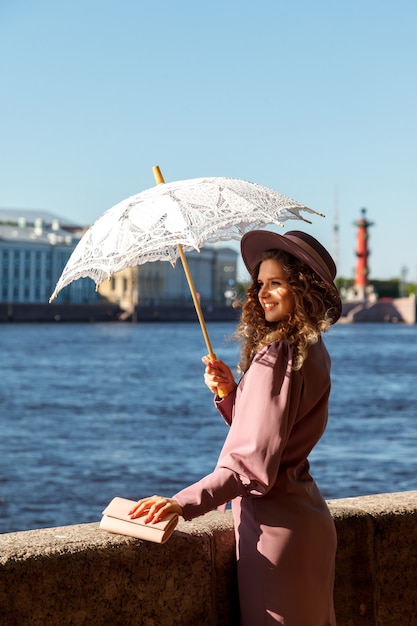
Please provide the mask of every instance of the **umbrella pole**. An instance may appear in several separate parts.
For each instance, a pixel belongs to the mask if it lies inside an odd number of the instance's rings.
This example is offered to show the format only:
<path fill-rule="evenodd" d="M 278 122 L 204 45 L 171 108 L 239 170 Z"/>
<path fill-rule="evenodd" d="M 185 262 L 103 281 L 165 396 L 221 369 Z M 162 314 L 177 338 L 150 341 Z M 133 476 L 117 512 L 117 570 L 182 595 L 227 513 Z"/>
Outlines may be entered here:
<path fill-rule="evenodd" d="M 191 274 L 190 273 L 188 263 L 181 244 L 178 244 L 178 249 L 181 260 L 183 267 L 187 280 L 191 293 L 194 304 L 200 324 L 203 334 L 208 352 L 210 358 L 216 359 L 216 355 L 214 354 L 208 334 L 204 318 L 199 299 L 195 289 Z"/>
<path fill-rule="evenodd" d="M 216 355 L 213 351 L 207 330 L 198 295 L 197 295 L 186 257 L 181 244 L 178 244 L 177 246 L 186 277 L 197 314 L 203 334 L 208 352 L 209 357 L 212 359 L 216 359 Z M 156 183 L 161 185 L 165 182 L 161 172 L 159 166 L 154 166 L 153 171 Z"/>

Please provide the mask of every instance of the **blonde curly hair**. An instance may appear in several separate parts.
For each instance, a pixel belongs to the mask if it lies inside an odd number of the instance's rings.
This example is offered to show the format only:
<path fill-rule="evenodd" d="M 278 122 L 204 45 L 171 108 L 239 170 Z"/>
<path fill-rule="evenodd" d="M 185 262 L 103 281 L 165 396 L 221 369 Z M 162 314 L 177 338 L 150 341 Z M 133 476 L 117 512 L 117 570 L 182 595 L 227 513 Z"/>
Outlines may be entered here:
<path fill-rule="evenodd" d="M 241 318 L 234 336 L 241 342 L 241 354 L 238 366 L 241 373 L 247 370 L 257 352 L 265 346 L 277 341 L 285 341 L 295 348 L 295 355 L 293 369 L 298 370 L 302 367 L 310 345 L 317 343 L 322 332 L 326 332 L 332 324 L 332 311 L 335 304 L 335 297 L 329 287 L 312 269 L 292 255 L 281 250 L 271 250 L 265 252 L 251 273 L 252 282 L 247 290 L 245 303 L 236 303 L 242 307 Z M 270 322 L 266 321 L 264 312 L 259 301 L 258 295 L 259 291 L 258 278 L 259 269 L 262 261 L 272 259 L 280 263 L 286 274 L 289 288 L 294 297 L 295 302 L 294 311 L 283 319 L 276 322 Z"/>

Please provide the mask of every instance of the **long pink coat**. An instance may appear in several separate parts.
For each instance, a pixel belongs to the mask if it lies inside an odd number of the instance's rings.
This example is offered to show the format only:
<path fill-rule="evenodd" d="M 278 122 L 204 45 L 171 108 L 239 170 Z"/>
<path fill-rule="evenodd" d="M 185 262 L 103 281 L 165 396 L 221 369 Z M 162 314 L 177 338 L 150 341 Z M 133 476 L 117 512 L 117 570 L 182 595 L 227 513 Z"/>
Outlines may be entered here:
<path fill-rule="evenodd" d="M 301 370 L 292 371 L 292 348 L 284 342 L 276 342 L 265 348 L 257 355 L 235 391 L 216 405 L 230 428 L 214 472 L 173 496 L 183 508 L 185 519 L 191 519 L 231 500 L 235 527 L 241 621 L 242 626 L 260 626 L 278 624 L 289 626 L 334 626 L 333 592 L 336 533 L 331 515 L 309 471 L 308 455 L 323 433 L 327 422 L 330 381 L 330 357 L 321 339 L 311 348 Z"/>

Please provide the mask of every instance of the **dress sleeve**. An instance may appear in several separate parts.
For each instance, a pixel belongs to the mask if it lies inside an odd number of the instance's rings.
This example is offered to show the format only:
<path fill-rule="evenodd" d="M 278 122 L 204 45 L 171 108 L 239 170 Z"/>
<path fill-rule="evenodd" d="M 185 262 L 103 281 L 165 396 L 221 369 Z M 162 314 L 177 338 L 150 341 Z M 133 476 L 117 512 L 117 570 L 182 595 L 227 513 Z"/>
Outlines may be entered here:
<path fill-rule="evenodd" d="M 240 383 L 236 394 L 233 413 L 230 429 L 214 472 L 174 496 L 182 507 L 185 519 L 191 519 L 208 511 L 238 496 L 247 497 L 262 496 L 270 490 L 277 478 L 282 451 L 287 441 L 298 407 L 300 389 L 301 379 L 298 373 L 292 371 L 292 350 L 287 344 L 276 343 L 262 350 L 256 357 Z"/>
<path fill-rule="evenodd" d="M 261 496 L 267 493 L 276 482 L 282 455 L 298 413 L 302 387 L 302 375 L 292 369 L 293 361 L 293 348 L 284 342 L 272 344 L 258 354 L 255 358 L 242 382 L 236 402 L 234 418 L 217 464 L 217 468 L 227 468 L 235 474 L 245 489 L 245 496 Z"/>
<path fill-rule="evenodd" d="M 222 416 L 225 422 L 230 426 L 232 422 L 233 417 L 233 413 L 236 395 L 236 388 L 225 398 L 220 400 L 220 399 L 215 398 L 214 402 L 217 409 Z"/>

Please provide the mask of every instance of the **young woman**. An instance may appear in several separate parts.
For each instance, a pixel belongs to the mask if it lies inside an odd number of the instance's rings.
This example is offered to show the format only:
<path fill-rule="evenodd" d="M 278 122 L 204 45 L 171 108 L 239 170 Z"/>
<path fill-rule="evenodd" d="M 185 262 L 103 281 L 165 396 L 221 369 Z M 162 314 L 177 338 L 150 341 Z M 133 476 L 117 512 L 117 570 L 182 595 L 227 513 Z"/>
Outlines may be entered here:
<path fill-rule="evenodd" d="M 215 395 L 215 404 L 230 428 L 214 472 L 170 498 L 155 496 L 140 500 L 130 513 L 133 518 L 146 512 L 149 523 L 162 519 L 168 512 L 175 511 L 187 519 L 195 518 L 231 500 L 235 527 L 241 626 L 283 624 L 290 626 L 334 626 L 333 592 L 336 537 L 333 521 L 326 504 L 309 471 L 308 455 L 322 435 L 327 423 L 330 386 L 330 359 L 321 336 L 341 315 L 341 301 L 334 283 L 336 268 L 331 256 L 316 239 L 301 231 L 291 231 L 284 235 L 259 230 L 249 232 L 242 238 L 241 249 L 244 262 L 252 277 L 237 332 L 242 344 L 240 367 L 243 374 L 237 385 L 231 371 L 222 361 L 205 358 L 205 382 Z"/>

